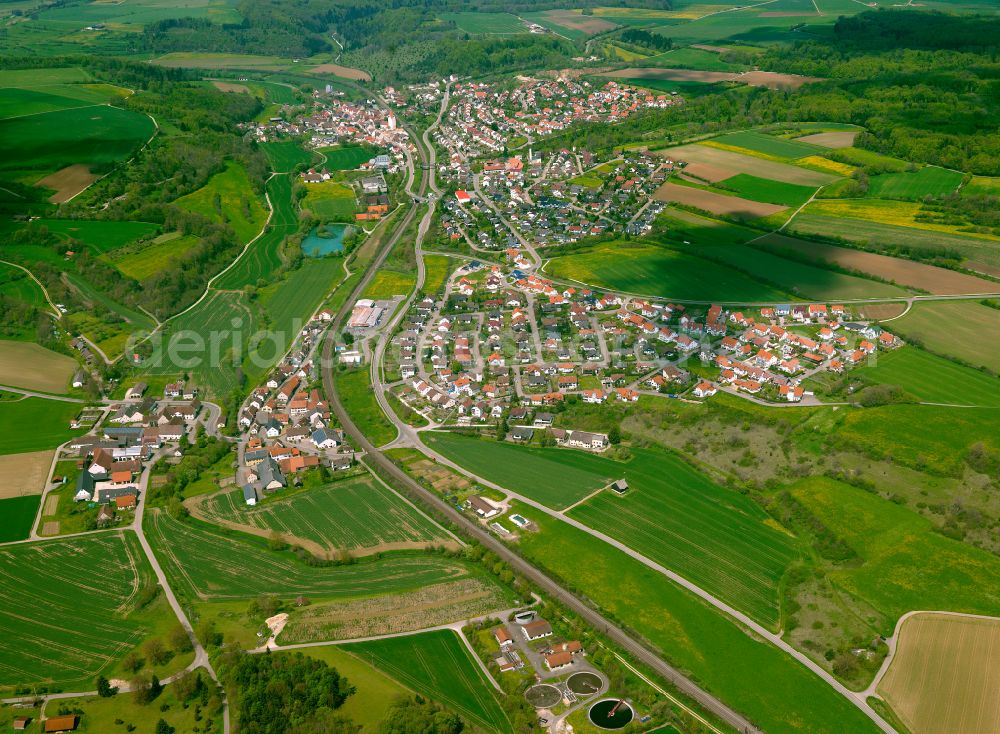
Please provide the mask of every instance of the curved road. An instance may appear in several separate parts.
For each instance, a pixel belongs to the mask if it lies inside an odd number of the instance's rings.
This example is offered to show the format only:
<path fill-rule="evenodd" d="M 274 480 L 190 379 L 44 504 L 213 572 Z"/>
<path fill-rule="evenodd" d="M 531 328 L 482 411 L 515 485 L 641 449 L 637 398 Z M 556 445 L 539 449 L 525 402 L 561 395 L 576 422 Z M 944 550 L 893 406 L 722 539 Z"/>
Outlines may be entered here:
<path fill-rule="evenodd" d="M 540 589 L 576 613 L 595 629 L 601 631 L 616 644 L 675 686 L 686 695 L 738 731 L 756 734 L 761 732 L 754 724 L 700 687 L 635 638 L 584 602 L 547 575 L 516 554 L 477 523 L 419 484 L 370 443 L 345 410 L 338 394 L 334 366 L 334 349 L 336 337 L 355 302 L 417 213 L 417 205 L 415 201 L 406 216 L 397 225 L 396 231 L 373 261 L 368 270 L 333 319 L 324 339 L 321 363 L 324 389 L 331 403 L 331 408 L 346 434 L 350 435 L 356 448 L 362 450 L 373 464 L 398 487 L 402 488 L 450 522 L 462 527 L 466 533 L 505 561 L 518 573 Z M 431 185 L 433 167 L 424 170 L 418 194 L 422 196 Z M 423 161 L 431 157 L 418 145 L 418 151 Z M 398 425 L 399 420 L 390 409 L 387 413 Z M 376 388 L 376 393 L 383 400 L 382 391 Z M 418 280 L 417 289 L 423 284 Z"/>

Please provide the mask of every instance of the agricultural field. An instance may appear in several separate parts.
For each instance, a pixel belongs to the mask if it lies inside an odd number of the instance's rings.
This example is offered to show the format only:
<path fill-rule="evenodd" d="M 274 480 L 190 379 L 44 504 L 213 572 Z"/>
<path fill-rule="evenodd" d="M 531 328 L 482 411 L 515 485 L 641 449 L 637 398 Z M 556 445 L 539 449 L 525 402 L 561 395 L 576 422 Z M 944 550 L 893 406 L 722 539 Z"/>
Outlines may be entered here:
<path fill-rule="evenodd" d="M 786 163 L 775 161 L 701 144 L 691 144 L 657 150 L 656 154 L 676 160 L 707 165 L 718 171 L 722 179 L 742 173 L 750 174 L 759 177 L 798 185 L 818 187 L 828 184 L 840 177 L 836 175 L 810 170 Z"/>
<path fill-rule="evenodd" d="M 959 228 L 954 225 L 917 221 L 923 207 L 919 203 L 902 201 L 874 199 L 839 199 L 837 200 L 817 200 L 810 203 L 803 212 L 807 214 L 869 222 L 954 234 L 960 234 Z M 1000 244 L 1000 238 L 991 238 L 986 235 L 985 239 L 995 239 Z"/>
<path fill-rule="evenodd" d="M 365 367 L 337 374 L 335 378 L 338 385 L 338 391 L 345 409 L 355 424 L 361 431 L 376 447 L 393 441 L 397 435 L 397 430 L 385 415 L 372 391 L 370 374 Z"/>
<path fill-rule="evenodd" d="M 772 286 L 756 281 L 741 271 L 685 253 L 659 247 L 628 242 L 603 243 L 583 252 L 553 258 L 546 263 L 544 271 L 548 275 L 621 292 L 680 299 L 715 300 L 726 302 L 785 300 L 789 294 Z"/>
<path fill-rule="evenodd" d="M 907 346 L 888 352 L 878 354 L 875 363 L 857 370 L 856 374 L 876 383 L 900 386 L 908 395 L 918 400 L 927 402 L 1000 408 L 1000 379 L 940 357 L 913 346 Z"/>
<path fill-rule="evenodd" d="M 324 661 L 333 667 L 356 688 L 356 692 L 348 698 L 338 711 L 363 727 L 366 734 L 376 731 L 376 727 L 387 715 L 391 704 L 400 696 L 407 695 L 408 691 L 398 682 L 371 665 L 363 657 L 347 652 L 342 645 L 327 645 L 308 648 L 298 651 L 310 657 Z"/>
<path fill-rule="evenodd" d="M 229 0 L 141 0 L 136 3 L 121 4 L 115 3 L 98 3 L 60 7 L 45 11 L 40 16 L 41 20 L 62 24 L 84 25 L 96 23 L 111 23 L 116 29 L 140 32 L 145 25 L 156 21 L 184 17 L 202 18 L 217 23 L 239 23 L 242 19 L 236 8 L 236 3 Z"/>
<path fill-rule="evenodd" d="M 275 175 L 265 184 L 272 211 L 271 219 L 263 233 L 250 245 L 246 252 L 234 265 L 212 284 L 219 288 L 233 290 L 268 281 L 273 274 L 282 264 L 280 249 L 285 237 L 294 233 L 299 227 L 292 200 L 291 180 L 289 175 Z"/>
<path fill-rule="evenodd" d="M 259 300 L 269 320 L 270 328 L 281 336 L 288 345 L 301 328 L 301 324 L 311 316 L 326 296 L 344 277 L 344 260 L 340 258 L 310 258 L 301 263 L 298 268 L 287 273 L 283 279 L 259 291 Z"/>
<path fill-rule="evenodd" d="M 37 223 L 44 226 L 52 233 L 67 243 L 74 241 L 82 243 L 96 256 L 107 255 L 138 240 L 149 238 L 159 230 L 159 225 L 145 222 L 71 219 L 56 219 L 40 218 Z"/>
<path fill-rule="evenodd" d="M 395 493 L 367 474 L 334 482 L 325 486 L 301 491 L 280 492 L 252 508 L 246 506 L 241 490 L 216 494 L 198 503 L 194 513 L 206 520 L 266 536 L 276 530 L 296 545 L 306 540 L 308 550 L 334 559 L 339 550 L 348 550 L 355 556 L 407 548 L 422 548 L 430 544 L 449 540 L 447 533 Z"/>
<path fill-rule="evenodd" d="M 791 259 L 787 259 L 750 246 L 711 247 L 691 251 L 699 252 L 703 257 L 718 260 L 728 266 L 738 269 L 763 282 L 770 283 L 800 298 L 809 298 L 826 301 L 905 296 L 909 293 L 898 286 L 802 263 Z"/>
<path fill-rule="evenodd" d="M 522 535 L 519 544 L 520 552 L 565 582 L 662 651 L 667 660 L 693 675 L 702 686 L 745 714 L 764 731 L 809 734 L 875 733 L 877 729 L 860 711 L 802 665 L 770 645 L 745 633 L 743 629 L 658 573 L 610 545 L 595 542 L 591 536 L 560 521 L 536 512 L 530 515 L 541 531 Z"/>
<path fill-rule="evenodd" d="M 0 640 L 0 687 L 22 684 L 91 685 L 95 674 L 106 672 L 149 633 L 149 626 L 135 622 L 139 587 L 152 581 L 152 573 L 133 534 L 105 533 L 94 536 L 10 546 L 0 549 L 4 573 L 0 583 L 0 620 L 6 632 Z M 45 625 L 38 624 L 35 618 L 24 614 L 24 599 L 31 599 L 36 607 L 45 609 Z"/>
<path fill-rule="evenodd" d="M 375 300 L 383 300 L 407 294 L 412 290 L 416 279 L 415 273 L 409 272 L 402 272 L 382 269 L 378 271 L 364 291 L 363 297 Z"/>
<path fill-rule="evenodd" d="M 933 166 L 925 166 L 914 172 L 891 173 L 881 174 L 870 177 L 869 182 L 868 196 L 877 199 L 896 199 L 916 201 L 921 200 L 928 196 L 939 197 L 954 193 L 962 183 L 963 173 Z"/>
<path fill-rule="evenodd" d="M 723 61 L 718 53 L 691 47 L 678 48 L 650 57 L 648 61 L 655 64 L 675 68 L 688 68 L 697 70 L 730 72 L 741 71 L 745 68 L 741 65 Z"/>
<path fill-rule="evenodd" d="M 473 655 L 458 635 L 449 629 L 368 642 L 343 645 L 343 649 L 367 661 L 413 691 L 444 705 L 484 731 L 503 733 L 513 731 L 513 726 L 497 700 L 498 693 L 483 673 Z"/>
<path fill-rule="evenodd" d="M 424 258 L 426 273 L 423 288 L 423 292 L 430 295 L 436 294 L 441 291 L 449 275 L 451 266 L 450 260 L 447 256 L 437 255 L 425 255 Z"/>
<path fill-rule="evenodd" d="M 745 131 L 726 134 L 712 139 L 712 141 L 766 155 L 775 158 L 792 160 L 822 153 L 824 149 L 820 146 L 803 142 L 799 140 L 788 140 L 752 131 Z"/>
<path fill-rule="evenodd" d="M 512 607 L 517 604 L 508 590 L 486 575 L 479 577 L 470 577 L 424 587 L 412 591 L 380 597 L 313 603 L 290 618 L 278 641 L 283 644 L 321 640 L 346 640 L 415 631 L 495 613 Z"/>
<path fill-rule="evenodd" d="M 259 71 L 273 71 L 278 72 L 292 69 L 296 67 L 291 60 L 273 56 L 233 53 L 197 52 L 171 52 L 150 60 L 152 63 L 171 68 L 200 69 L 212 70 L 221 69 L 243 69 Z"/>
<path fill-rule="evenodd" d="M 1000 352 L 995 348 L 1000 341 L 1000 310 L 972 301 L 954 301 L 950 302 L 917 303 L 903 316 L 890 322 L 888 327 L 910 341 L 916 341 L 931 351 L 960 359 L 966 362 L 1000 372 Z"/>
<path fill-rule="evenodd" d="M 606 18 L 602 18 L 595 15 L 583 15 L 581 10 L 571 9 L 555 9 L 522 13 L 521 17 L 530 22 L 535 23 L 555 33 L 571 40 L 583 39 L 593 35 L 606 32 L 615 29 L 618 25 Z"/>
<path fill-rule="evenodd" d="M 892 173 L 899 173 L 907 171 L 911 164 L 904 160 L 882 154 L 877 152 L 851 146 L 847 148 L 839 149 L 827 154 L 830 159 L 856 167 L 867 167 L 876 168 Z"/>
<path fill-rule="evenodd" d="M 40 499 L 39 494 L 27 494 L 29 495 L 0 497 L 0 539 L 0 543 L 23 540 L 29 537 L 39 507 Z"/>
<path fill-rule="evenodd" d="M 664 242 L 688 243 L 700 246 L 705 245 L 742 245 L 761 236 L 759 230 L 753 229 L 733 223 L 670 207 L 666 207 L 657 219 L 657 223 L 666 229 Z"/>
<path fill-rule="evenodd" d="M 79 411 L 81 406 L 77 404 L 34 397 L 29 397 L 22 399 L 0 401 L 0 455 L 24 453 L 51 449 L 83 432 L 71 430 L 69 424 Z M 23 430 L 27 426 L 31 426 L 30 430 Z"/>
<path fill-rule="evenodd" d="M 289 552 L 269 552 L 264 540 L 236 532 L 219 529 L 198 521 L 179 522 L 160 510 L 146 514 L 147 536 L 177 590 L 193 601 L 219 601 L 249 599 L 263 593 L 294 597 L 303 594 L 318 598 L 339 599 L 403 592 L 448 580 L 467 577 L 471 571 L 462 562 L 427 553 L 392 554 L 383 558 L 369 558 L 347 566 L 312 567 L 298 560 Z"/>
<path fill-rule="evenodd" d="M 500 12 L 496 13 L 482 12 L 455 12 L 440 14 L 441 19 L 455 24 L 459 30 L 472 34 L 509 35 L 529 32 L 526 26 L 516 15 Z"/>
<path fill-rule="evenodd" d="M 856 218 L 848 219 L 842 216 L 813 213 L 811 204 L 789 222 L 788 229 L 797 234 L 827 238 L 837 241 L 847 241 L 858 244 L 875 251 L 882 250 L 886 245 L 903 246 L 933 256 L 945 254 L 960 260 L 963 267 L 982 271 L 1000 277 L 1000 242 L 972 234 L 965 235 L 958 232 L 934 231 L 905 224 L 887 224 Z M 885 202 L 896 204 L 909 205 L 905 202 Z"/>
<path fill-rule="evenodd" d="M 861 558 L 861 564 L 846 564 L 827 573 L 831 582 L 870 604 L 885 616 L 883 633 L 889 634 L 900 616 L 911 610 L 944 610 L 994 615 L 1000 607 L 1000 557 L 941 535 L 930 521 L 907 508 L 888 502 L 870 492 L 823 477 L 814 477 L 795 484 L 790 493 L 827 527 L 836 528 L 836 535 Z"/>
<path fill-rule="evenodd" d="M 199 243 L 199 239 L 192 235 L 183 235 L 179 232 L 168 232 L 157 237 L 141 248 L 131 248 L 124 252 L 117 252 L 105 257 L 122 273 L 141 282 L 168 268 L 190 249 Z"/>
<path fill-rule="evenodd" d="M 105 167 L 125 159 L 150 138 L 154 131 L 153 121 L 145 115 L 109 106 L 100 106 L 56 111 L 27 117 L 0 120 L 0 170 L 32 170 L 50 172 L 75 164 L 84 164 L 93 167 Z"/>
<path fill-rule="evenodd" d="M 247 304 L 241 293 L 214 292 L 194 308 L 172 321 L 162 341 L 163 349 L 154 353 L 144 365 L 144 371 L 151 375 L 175 376 L 187 371 L 195 382 L 206 387 L 214 396 L 228 395 L 236 386 L 235 363 L 246 363 L 247 355 L 243 354 L 241 359 L 234 353 L 233 346 L 239 344 L 246 346 L 248 335 L 253 334 L 257 327 L 257 315 Z M 204 347 L 200 350 L 186 347 L 182 353 L 168 348 L 172 345 L 188 344 L 190 338 L 203 340 Z M 248 374 L 252 376 L 264 368 L 249 369 Z"/>
<path fill-rule="evenodd" d="M 225 170 L 212 176 L 205 186 L 176 200 L 174 204 L 181 208 L 201 215 L 214 221 L 230 225 L 241 243 L 245 243 L 254 238 L 260 231 L 267 217 L 266 211 L 259 199 L 244 169 L 236 163 L 228 162 Z"/>
<path fill-rule="evenodd" d="M 806 259 L 821 263 L 830 263 L 849 270 L 867 273 L 884 280 L 937 295 L 980 293 L 991 293 L 996 291 L 997 283 L 952 270 L 850 248 L 803 240 L 777 234 L 770 234 L 758 240 L 754 245 L 780 255 L 788 254 L 793 259 Z"/>
<path fill-rule="evenodd" d="M 924 405 L 893 405 L 882 408 L 848 412 L 837 425 L 837 436 L 848 444 L 874 458 L 886 460 L 891 457 L 893 462 L 936 476 L 960 477 L 967 466 L 965 459 L 972 447 L 979 444 L 992 451 L 1000 451 L 1000 412 L 993 408 L 967 408 L 961 409 Z"/>
<path fill-rule="evenodd" d="M 629 489 L 624 497 L 605 491 L 571 510 L 569 516 L 624 543 L 637 551 L 688 579 L 772 629 L 780 627 L 779 588 L 784 574 L 799 555 L 792 539 L 784 532 L 773 527 L 768 515 L 756 504 L 743 495 L 715 483 L 674 454 L 662 451 L 636 450 L 632 459 L 618 470 L 629 482 Z"/>
<path fill-rule="evenodd" d="M 11 265 L 0 263 L 0 295 L 27 303 L 46 310 L 50 308 L 47 304 L 44 294 L 40 286 L 25 271 Z M 34 334 L 33 326 L 25 324 L 24 328 L 26 333 Z"/>
<path fill-rule="evenodd" d="M 804 186 L 761 178 L 747 174 L 739 174 L 722 180 L 720 187 L 732 191 L 747 199 L 790 207 L 797 207 L 806 202 L 816 191 L 816 187 Z"/>
<path fill-rule="evenodd" d="M 661 185 L 652 197 L 659 201 L 680 204 L 726 217 L 748 221 L 772 215 L 787 210 L 785 206 L 763 203 L 693 187 L 668 182 Z"/>
<path fill-rule="evenodd" d="M 794 139 L 796 142 L 805 143 L 818 146 L 829 149 L 839 149 L 853 146 L 854 141 L 858 134 L 858 131 L 846 130 L 839 131 L 819 132 L 799 137 Z"/>
<path fill-rule="evenodd" d="M 374 157 L 377 152 L 362 146 L 354 145 L 320 148 L 319 153 L 325 157 L 324 167 L 333 170 L 354 170 Z"/>
<path fill-rule="evenodd" d="M 962 188 L 962 193 L 971 195 L 1000 196 L 1000 177 L 990 178 L 992 177 L 973 176 L 970 182 Z"/>
<path fill-rule="evenodd" d="M 581 451 L 551 448 L 530 448 L 488 440 L 483 440 L 454 433 L 436 431 L 421 433 L 421 439 L 428 447 L 475 474 L 555 509 L 563 509 L 623 476 L 624 466 Z"/>
<path fill-rule="evenodd" d="M 76 360 L 64 354 L 53 351 L 32 342 L 0 340 L 0 384 L 34 391 L 57 394 L 66 394 L 70 389 L 70 381 L 80 364 Z"/>
<path fill-rule="evenodd" d="M 302 201 L 301 206 L 310 211 L 319 219 L 324 221 L 343 222 L 353 222 L 357 207 L 355 191 L 351 186 L 335 181 L 327 181 L 322 183 L 306 184 L 306 196 Z"/>
<path fill-rule="evenodd" d="M 0 87 L 0 119 L 4 119 L 44 113 L 53 111 L 112 103 L 129 94 L 128 90 L 104 84 L 74 85 L 52 84 L 29 88 L 13 87 Z"/>
<path fill-rule="evenodd" d="M 948 734 L 952 732 L 965 732 L 969 734 L 993 734 L 1000 717 L 1000 698 L 994 694 L 1000 687 L 1000 674 L 993 651 L 1000 648 L 1000 620 L 924 612 L 907 618 L 900 628 L 896 655 L 878 686 L 878 691 L 913 734 Z"/>
<path fill-rule="evenodd" d="M 310 164 L 314 159 L 314 153 L 302 149 L 295 141 L 273 141 L 260 144 L 273 170 L 278 173 L 290 172 L 297 166 Z"/>

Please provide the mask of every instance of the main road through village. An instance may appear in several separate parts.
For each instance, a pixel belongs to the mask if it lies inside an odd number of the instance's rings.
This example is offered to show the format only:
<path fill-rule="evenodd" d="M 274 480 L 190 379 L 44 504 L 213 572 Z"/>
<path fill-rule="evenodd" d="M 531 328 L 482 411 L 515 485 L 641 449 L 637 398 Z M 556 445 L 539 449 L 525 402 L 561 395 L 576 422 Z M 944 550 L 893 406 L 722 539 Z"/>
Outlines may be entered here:
<path fill-rule="evenodd" d="M 672 683 L 676 688 L 737 731 L 751 733 L 760 731 L 754 724 L 693 682 L 668 663 L 656 652 L 615 624 L 546 574 L 515 553 L 476 522 L 418 483 L 388 458 L 364 436 L 345 409 L 338 394 L 335 373 L 334 347 L 337 337 L 354 304 L 415 217 L 421 201 L 427 200 L 429 208 L 419 230 L 415 246 L 419 265 L 414 294 L 422 288 L 424 275 L 420 244 L 432 216 L 435 198 L 426 196 L 429 190 L 438 193 L 434 181 L 436 156 L 429 132 L 439 123 L 448 103 L 447 89 L 439 115 L 429 130 L 420 139 L 407 127 L 420 159 L 421 180 L 407 214 L 398 224 L 393 236 L 389 238 L 353 291 L 333 319 L 323 344 L 322 357 L 323 385 L 337 419 L 358 450 L 363 451 L 369 464 L 374 466 L 399 489 L 403 489 L 501 558 L 539 590 L 564 605 L 635 658 Z M 377 394 L 385 392 L 378 377 L 379 367 L 377 363 L 373 365 L 373 388 Z M 380 339 L 381 346 L 373 351 L 381 356 L 389 332 L 398 319 L 392 319 Z M 399 417 L 388 408 L 388 416 L 398 425 Z M 411 184 L 416 167 L 411 157 Z M 409 299 L 397 313 L 403 314 Z"/>

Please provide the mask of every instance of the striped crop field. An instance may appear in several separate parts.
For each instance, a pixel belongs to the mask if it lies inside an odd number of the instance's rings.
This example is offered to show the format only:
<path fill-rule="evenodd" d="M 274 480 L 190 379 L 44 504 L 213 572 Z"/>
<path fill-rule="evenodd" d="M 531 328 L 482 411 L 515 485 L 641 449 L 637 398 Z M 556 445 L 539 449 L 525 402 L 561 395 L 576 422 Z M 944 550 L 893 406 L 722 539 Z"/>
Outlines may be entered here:
<path fill-rule="evenodd" d="M 417 693 L 439 702 L 485 731 L 496 732 L 512 732 L 514 727 L 496 698 L 498 694 L 483 674 L 470 652 L 454 631 L 440 630 L 426 633 L 346 645 L 343 648 L 387 673 L 393 678 Z"/>
<path fill-rule="evenodd" d="M 411 547 L 419 548 L 429 544 L 446 540 L 447 536 L 443 530 L 394 492 L 368 475 L 360 475 L 282 497 L 281 491 L 254 507 L 247 507 L 240 490 L 214 495 L 205 500 L 199 513 L 212 522 L 222 521 L 251 527 L 252 531 L 278 531 L 287 537 L 311 541 L 329 554 L 344 548 L 356 554 L 360 551 L 374 552 Z"/>
<path fill-rule="evenodd" d="M 92 685 L 94 675 L 109 668 L 143 639 L 149 630 L 129 618 L 136 608 L 139 589 L 153 577 L 134 534 L 103 533 L 94 536 L 10 546 L 0 549 L 0 622 L 5 632 L 0 639 L 0 687 L 18 684 L 68 684 L 85 680 Z"/>
<path fill-rule="evenodd" d="M 396 593 L 470 575 L 471 570 L 460 561 L 426 553 L 396 554 L 383 558 L 366 559 L 350 565 L 317 567 L 308 566 L 289 553 L 268 551 L 265 540 L 230 531 L 220 530 L 196 520 L 180 522 L 160 510 L 147 515 L 147 533 L 151 544 L 178 590 L 190 598 L 205 601 L 250 599 L 261 593 L 293 596 L 302 594 L 329 599 Z"/>

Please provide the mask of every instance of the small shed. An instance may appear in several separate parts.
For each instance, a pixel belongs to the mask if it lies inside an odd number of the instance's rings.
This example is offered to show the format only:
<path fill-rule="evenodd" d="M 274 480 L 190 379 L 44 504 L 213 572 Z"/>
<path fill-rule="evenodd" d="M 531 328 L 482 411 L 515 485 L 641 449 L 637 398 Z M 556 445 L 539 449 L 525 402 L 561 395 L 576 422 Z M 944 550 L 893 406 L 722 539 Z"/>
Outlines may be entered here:
<path fill-rule="evenodd" d="M 615 481 L 610 485 L 612 490 L 619 494 L 624 494 L 628 489 L 628 485 L 627 481 L 623 478 Z"/>

